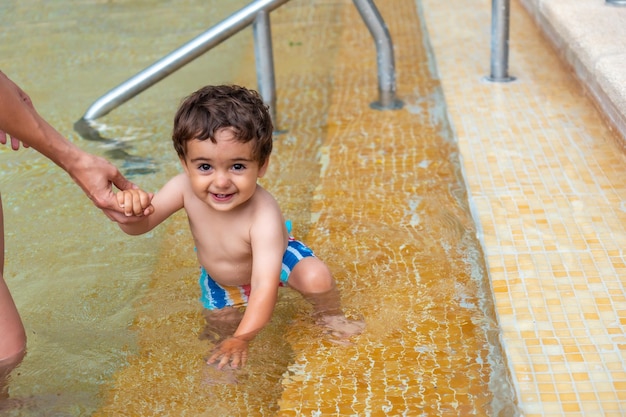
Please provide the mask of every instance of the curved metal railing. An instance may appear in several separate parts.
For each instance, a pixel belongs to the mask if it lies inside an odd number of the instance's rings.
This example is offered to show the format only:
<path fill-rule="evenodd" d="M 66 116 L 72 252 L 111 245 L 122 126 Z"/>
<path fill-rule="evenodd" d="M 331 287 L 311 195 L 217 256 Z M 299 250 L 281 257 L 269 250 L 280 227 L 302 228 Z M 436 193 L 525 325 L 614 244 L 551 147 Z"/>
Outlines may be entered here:
<path fill-rule="evenodd" d="M 269 13 L 290 0 L 256 0 L 156 62 L 113 89 L 95 101 L 88 109 L 82 118 L 75 124 L 75 128 L 82 135 L 88 122 L 103 116 L 222 42 L 252 24 L 254 36 L 258 86 L 259 92 L 265 103 L 269 106 L 272 117 L 276 121 L 276 94 L 271 34 Z M 353 0 L 363 19 L 375 41 L 377 52 L 379 99 L 370 105 L 377 109 L 394 109 L 402 107 L 402 103 L 396 98 L 395 68 L 392 41 L 385 23 L 372 0 Z"/>

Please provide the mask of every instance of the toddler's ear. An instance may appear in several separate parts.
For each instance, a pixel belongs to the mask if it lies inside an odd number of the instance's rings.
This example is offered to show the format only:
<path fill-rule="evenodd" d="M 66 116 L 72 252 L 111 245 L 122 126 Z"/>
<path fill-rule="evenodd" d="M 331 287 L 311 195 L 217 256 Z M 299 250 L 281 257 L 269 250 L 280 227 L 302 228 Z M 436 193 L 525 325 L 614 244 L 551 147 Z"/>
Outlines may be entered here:
<path fill-rule="evenodd" d="M 267 171 L 269 165 L 270 159 L 270 157 L 268 157 L 263 165 L 259 168 L 258 177 L 258 178 L 262 178 L 265 174 Z"/>
<path fill-rule="evenodd" d="M 188 169 L 187 163 L 185 159 L 181 157 L 179 160 L 185 172 L 185 173 L 189 174 Z"/>

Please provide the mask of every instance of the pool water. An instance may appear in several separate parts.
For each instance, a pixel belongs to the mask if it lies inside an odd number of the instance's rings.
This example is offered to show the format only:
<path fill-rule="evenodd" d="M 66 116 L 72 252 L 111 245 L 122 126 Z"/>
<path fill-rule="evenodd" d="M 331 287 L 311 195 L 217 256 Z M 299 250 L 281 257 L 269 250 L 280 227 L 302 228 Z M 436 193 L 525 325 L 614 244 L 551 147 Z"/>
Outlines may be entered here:
<path fill-rule="evenodd" d="M 219 371 L 204 364 L 211 345 L 199 338 L 204 326 L 197 285 L 198 266 L 183 213 L 148 235 L 129 238 L 97 211 L 65 174 L 31 151 L 0 152 L 7 247 L 6 277 L 24 320 L 29 337 L 28 356 L 12 376 L 10 415 L 169 415 L 173 416 L 368 415 L 516 415 L 515 398 L 502 353 L 485 264 L 471 213 L 454 134 L 447 121 L 445 103 L 417 3 L 397 0 L 378 4 L 395 40 L 399 95 L 406 105 L 402 110 L 382 112 L 368 108 L 376 98 L 376 66 L 373 42 L 350 1 L 293 1 L 271 14 L 278 93 L 278 128 L 286 132 L 277 136 L 269 172 L 261 183 L 276 196 L 297 237 L 310 245 L 335 273 L 348 315 L 365 318 L 367 329 L 350 347 L 334 345 L 311 320 L 309 306 L 295 293 L 283 289 L 272 321 L 251 346 L 249 366 L 239 371 Z M 107 156 L 143 188 L 155 190 L 180 169 L 169 139 L 172 116 L 181 98 L 205 83 L 232 83 L 256 87 L 251 30 L 246 30 L 96 122 L 105 141 L 84 140 L 71 128 L 96 98 L 245 4 L 240 2 L 63 1 L 42 4 L 33 1 L 3 2 L 0 13 L 11 18 L 0 33 L 0 67 L 30 93 L 43 116 L 87 151 Z"/>

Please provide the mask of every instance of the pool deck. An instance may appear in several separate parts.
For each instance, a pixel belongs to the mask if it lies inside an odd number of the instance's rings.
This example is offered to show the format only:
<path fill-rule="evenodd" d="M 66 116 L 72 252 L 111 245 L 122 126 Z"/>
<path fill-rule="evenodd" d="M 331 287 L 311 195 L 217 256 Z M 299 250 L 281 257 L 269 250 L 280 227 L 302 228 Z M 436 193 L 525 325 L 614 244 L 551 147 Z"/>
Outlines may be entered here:
<path fill-rule="evenodd" d="M 487 0 L 423 0 L 423 9 L 439 70 L 450 117 L 458 139 L 474 211 L 486 255 L 504 347 L 522 410 L 526 416 L 626 416 L 626 174 L 625 139 L 626 101 L 626 7 L 606 6 L 602 0 L 521 0 L 511 2 L 510 73 L 517 81 L 509 83 L 488 83 L 483 80 L 489 69 L 491 2 Z"/>
<path fill-rule="evenodd" d="M 611 3 L 600 0 L 584 0 L 575 2 L 559 0 L 520 0 L 521 4 L 527 9 L 544 34 L 558 50 L 561 57 L 568 64 L 601 109 L 602 113 L 619 132 L 622 139 L 626 138 L 626 73 L 624 69 L 626 65 L 626 4 L 616 5 L 620 0 Z M 621 142 L 622 149 L 626 149 L 626 142 Z"/>

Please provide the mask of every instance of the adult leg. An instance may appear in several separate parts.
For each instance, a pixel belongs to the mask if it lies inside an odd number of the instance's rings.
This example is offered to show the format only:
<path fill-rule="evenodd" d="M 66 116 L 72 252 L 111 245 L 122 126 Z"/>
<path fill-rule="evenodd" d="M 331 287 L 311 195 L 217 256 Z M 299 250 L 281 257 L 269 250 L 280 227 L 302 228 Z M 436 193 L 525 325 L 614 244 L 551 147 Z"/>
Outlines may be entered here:
<path fill-rule="evenodd" d="M 2 202 L 0 196 L 0 336 L 0 362 L 22 353 L 24 351 L 26 343 L 26 337 L 25 330 L 15 304 L 4 279 L 3 273 L 4 261 L 4 236 L 3 219 Z"/>
<path fill-rule="evenodd" d="M 6 359 L 0 361 L 0 415 L 2 410 L 2 400 L 9 398 L 9 387 L 8 380 L 9 376 L 14 369 L 21 363 L 25 355 L 25 348 L 22 351 Z"/>
<path fill-rule="evenodd" d="M 11 371 L 20 363 L 25 353 L 26 341 L 26 337 L 25 330 L 15 304 L 7 286 L 3 276 L 4 258 L 4 238 L 3 219 L 2 202 L 0 196 L 0 400 L 7 395 L 6 379 Z"/>

